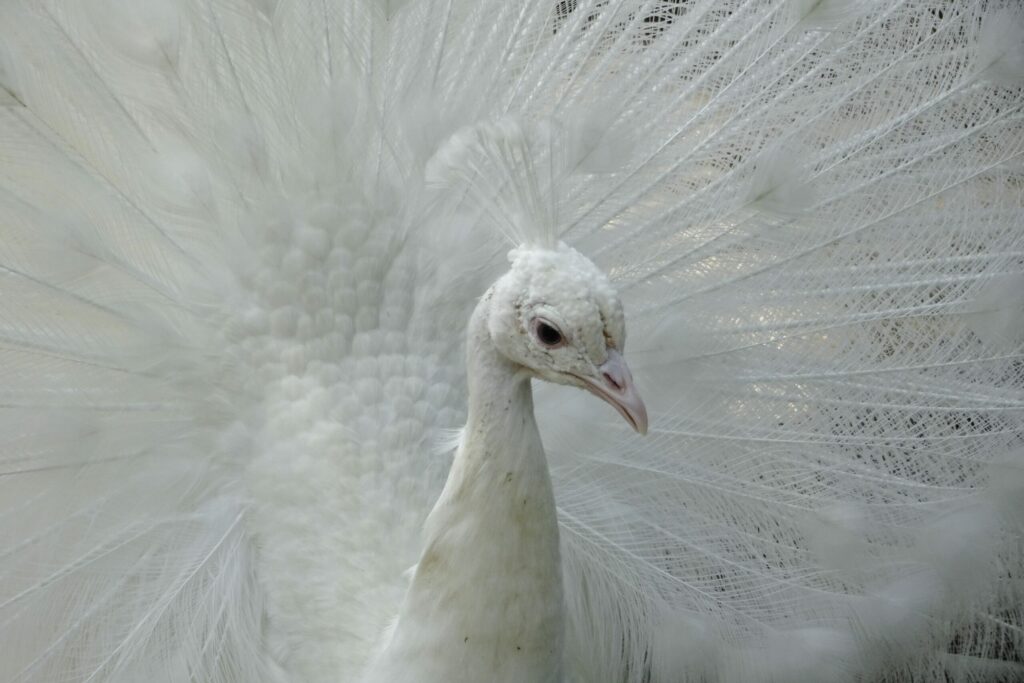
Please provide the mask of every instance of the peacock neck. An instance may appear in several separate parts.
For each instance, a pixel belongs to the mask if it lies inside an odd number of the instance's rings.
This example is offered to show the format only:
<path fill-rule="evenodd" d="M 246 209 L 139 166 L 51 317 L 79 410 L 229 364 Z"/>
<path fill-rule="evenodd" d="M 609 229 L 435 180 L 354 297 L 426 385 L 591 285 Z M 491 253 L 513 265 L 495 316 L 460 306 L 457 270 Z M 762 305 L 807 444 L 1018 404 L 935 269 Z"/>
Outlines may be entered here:
<path fill-rule="evenodd" d="M 530 379 L 524 371 L 494 350 L 487 329 L 488 296 L 484 298 L 472 318 L 469 331 L 468 371 L 469 405 L 467 424 L 444 490 L 425 524 L 425 546 L 392 637 L 376 666 L 377 680 L 416 680 L 421 683 L 518 682 L 556 683 L 560 678 L 563 629 L 563 607 L 557 519 L 547 464 L 534 417 Z M 405 679 L 404 662 L 416 662 L 407 670 L 415 676 Z"/>
<path fill-rule="evenodd" d="M 475 310 L 470 322 L 467 349 L 468 413 L 464 432 L 463 447 L 457 452 L 456 459 L 464 464 L 504 463 L 514 468 L 526 464 L 540 464 L 546 469 L 546 462 L 533 411 L 532 388 L 529 376 L 524 369 L 502 356 L 492 344 L 487 324 L 490 297 L 485 297 Z M 454 467 L 448 479 L 465 479 L 466 473 Z M 521 458 L 527 458 L 537 463 L 522 463 Z"/>

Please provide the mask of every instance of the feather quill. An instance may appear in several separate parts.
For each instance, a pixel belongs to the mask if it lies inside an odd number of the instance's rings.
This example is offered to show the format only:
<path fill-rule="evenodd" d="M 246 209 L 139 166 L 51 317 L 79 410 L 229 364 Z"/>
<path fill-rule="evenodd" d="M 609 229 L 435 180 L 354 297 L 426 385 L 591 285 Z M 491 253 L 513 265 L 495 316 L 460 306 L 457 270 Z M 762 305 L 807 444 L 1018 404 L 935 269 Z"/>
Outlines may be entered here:
<path fill-rule="evenodd" d="M 0 679 L 14 681 L 354 681 L 393 618 L 419 548 L 419 528 L 440 490 L 465 412 L 463 328 L 476 299 L 502 270 L 509 246 L 569 242 L 606 269 L 625 298 L 635 376 L 653 411 L 649 438 L 638 442 L 583 399 L 538 387 L 536 404 L 559 509 L 569 627 L 565 657 L 571 681 L 1016 680 L 1022 675 L 1023 582 L 1024 332 L 1018 294 L 1024 274 L 1024 103 L 1020 9 L 1014 1 L 653 0 L 324 2 L 320 0 L 11 0 L 0 4 L 0 654 Z"/>

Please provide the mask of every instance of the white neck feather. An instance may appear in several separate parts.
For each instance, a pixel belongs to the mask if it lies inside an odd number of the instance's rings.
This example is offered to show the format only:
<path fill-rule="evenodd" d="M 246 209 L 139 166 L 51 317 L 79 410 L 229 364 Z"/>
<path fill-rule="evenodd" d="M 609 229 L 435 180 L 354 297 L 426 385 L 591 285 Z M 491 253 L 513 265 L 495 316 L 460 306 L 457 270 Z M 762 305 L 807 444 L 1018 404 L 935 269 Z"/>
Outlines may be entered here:
<path fill-rule="evenodd" d="M 416 680 L 420 683 L 448 683 L 490 681 L 497 683 L 556 683 L 560 678 L 563 631 L 563 608 L 557 520 L 547 463 L 534 418 L 530 376 L 495 351 L 487 327 L 490 292 L 477 307 L 471 319 L 468 344 L 469 411 L 467 424 L 443 493 L 426 521 L 424 550 L 389 643 L 375 663 L 368 681 Z"/>

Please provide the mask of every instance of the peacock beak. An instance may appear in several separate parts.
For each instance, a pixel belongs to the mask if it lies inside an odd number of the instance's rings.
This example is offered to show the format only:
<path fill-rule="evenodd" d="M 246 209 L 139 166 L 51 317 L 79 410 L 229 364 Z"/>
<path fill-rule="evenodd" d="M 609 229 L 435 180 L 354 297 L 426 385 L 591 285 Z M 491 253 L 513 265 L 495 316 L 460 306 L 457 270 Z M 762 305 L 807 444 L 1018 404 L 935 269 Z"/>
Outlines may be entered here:
<path fill-rule="evenodd" d="M 639 434 L 646 434 L 648 426 L 648 418 L 645 405 L 635 387 L 631 373 L 625 361 L 617 350 L 609 350 L 607 360 L 599 368 L 597 377 L 581 377 L 587 389 L 592 393 L 613 406 Z"/>

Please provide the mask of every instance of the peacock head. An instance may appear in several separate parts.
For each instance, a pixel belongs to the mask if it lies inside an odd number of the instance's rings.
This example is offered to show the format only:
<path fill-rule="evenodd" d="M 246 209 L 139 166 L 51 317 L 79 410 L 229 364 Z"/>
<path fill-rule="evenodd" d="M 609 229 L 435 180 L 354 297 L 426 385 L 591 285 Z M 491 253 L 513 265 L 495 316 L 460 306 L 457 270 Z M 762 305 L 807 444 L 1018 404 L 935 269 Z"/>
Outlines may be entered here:
<path fill-rule="evenodd" d="M 499 352 L 528 371 L 533 376 L 550 382 L 584 388 L 615 407 L 636 431 L 645 435 L 648 424 L 646 408 L 635 387 L 631 373 L 622 355 L 625 341 L 625 324 L 622 306 L 608 278 L 586 257 L 562 242 L 553 248 L 520 246 L 509 253 L 511 268 L 492 288 L 488 328 L 492 340 Z"/>

